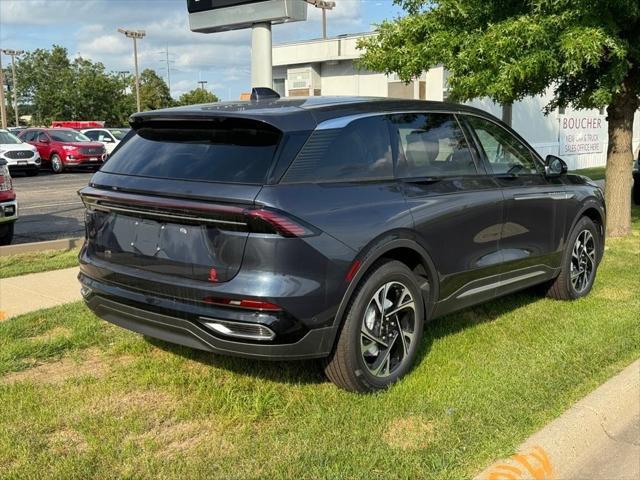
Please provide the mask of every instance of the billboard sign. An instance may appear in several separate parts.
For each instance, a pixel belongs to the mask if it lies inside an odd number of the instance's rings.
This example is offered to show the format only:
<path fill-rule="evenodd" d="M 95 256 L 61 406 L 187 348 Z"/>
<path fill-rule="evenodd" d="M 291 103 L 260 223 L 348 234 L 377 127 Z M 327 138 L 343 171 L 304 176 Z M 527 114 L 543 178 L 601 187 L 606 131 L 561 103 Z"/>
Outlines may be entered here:
<path fill-rule="evenodd" d="M 603 117 L 597 114 L 582 113 L 577 113 L 560 117 L 560 136 L 559 140 L 560 144 L 559 155 L 576 155 L 596 153 L 602 153 L 604 149 L 604 145 L 607 140 L 607 126 Z"/>
<path fill-rule="evenodd" d="M 193 32 L 209 33 L 250 28 L 253 24 L 267 22 L 273 24 L 306 20 L 307 14 L 307 2 L 303 0 L 187 0 L 187 6 L 190 28 Z"/>

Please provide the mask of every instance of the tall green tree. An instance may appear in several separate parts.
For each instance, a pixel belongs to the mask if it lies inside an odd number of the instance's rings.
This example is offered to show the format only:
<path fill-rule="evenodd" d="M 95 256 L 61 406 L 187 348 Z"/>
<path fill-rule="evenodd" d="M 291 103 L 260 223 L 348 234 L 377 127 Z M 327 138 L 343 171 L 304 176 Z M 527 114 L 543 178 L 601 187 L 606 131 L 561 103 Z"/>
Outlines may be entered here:
<path fill-rule="evenodd" d="M 406 82 L 435 65 L 444 65 L 449 72 L 450 96 L 460 101 L 486 96 L 500 103 L 506 104 L 553 89 L 553 98 L 547 107 L 547 112 L 557 107 L 594 108 L 607 107 L 608 131 L 609 140 L 606 173 L 607 230 L 608 236 L 623 236 L 631 233 L 630 200 L 632 155 L 632 131 L 634 114 L 640 105 L 640 1 L 633 0 L 394 0 L 407 12 L 406 16 L 379 25 L 379 35 L 360 41 L 360 47 L 366 49 L 361 63 L 366 68 L 398 74 Z"/>
<path fill-rule="evenodd" d="M 178 105 L 189 105 L 218 102 L 220 100 L 216 95 L 209 91 L 201 88 L 196 88 L 192 90 L 181 95 L 178 100 Z"/>
<path fill-rule="evenodd" d="M 171 96 L 169 88 L 163 78 L 158 75 L 153 69 L 144 69 L 140 75 L 140 101 L 142 111 L 159 109 L 173 106 L 175 102 Z M 133 89 L 136 87 L 132 85 Z"/>
<path fill-rule="evenodd" d="M 104 65 L 83 58 L 69 59 L 67 49 L 54 45 L 51 50 L 39 49 L 26 53 L 17 64 L 18 96 L 21 114 L 27 114 L 26 105 L 33 115 L 32 123 L 36 125 L 48 125 L 54 120 L 104 120 L 109 125 L 120 125 L 125 124 L 129 115 L 135 111 L 135 105 L 132 95 L 127 89 L 130 78 L 123 78 L 113 73 L 106 72 Z"/>

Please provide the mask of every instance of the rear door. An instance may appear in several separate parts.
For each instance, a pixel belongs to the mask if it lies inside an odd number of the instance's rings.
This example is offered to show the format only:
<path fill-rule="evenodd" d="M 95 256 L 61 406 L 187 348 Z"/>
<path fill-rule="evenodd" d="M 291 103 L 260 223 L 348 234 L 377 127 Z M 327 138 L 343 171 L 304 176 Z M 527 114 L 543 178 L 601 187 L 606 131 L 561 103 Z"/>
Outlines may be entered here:
<path fill-rule="evenodd" d="M 507 290 L 521 288 L 524 284 L 540 282 L 541 277 L 548 277 L 559 263 L 562 247 L 561 243 L 564 230 L 566 195 L 565 188 L 560 179 L 547 179 L 544 175 L 543 165 L 526 143 L 498 123 L 478 116 L 469 115 L 465 117 L 477 140 L 487 168 L 501 188 L 505 198 L 505 218 L 501 234 L 500 249 L 505 261 L 503 284 Z"/>
<path fill-rule="evenodd" d="M 499 252 L 499 237 L 503 213 L 503 196 L 494 179 L 488 175 L 479 161 L 477 153 L 454 114 L 439 112 L 394 114 L 390 118 L 395 128 L 399 143 L 399 154 L 396 174 L 412 213 L 417 231 L 439 272 L 441 284 L 439 314 L 471 304 L 493 296 L 502 258 Z"/>
<path fill-rule="evenodd" d="M 240 268 L 249 227 L 245 210 L 251 207 L 272 165 L 282 134 L 279 130 L 260 122 L 237 119 L 217 122 L 182 122 L 140 128 L 118 150 L 93 178 L 90 187 L 80 192 L 88 208 L 88 254 L 99 260 L 160 275 L 184 277 L 198 281 L 224 282 L 232 278 Z"/>

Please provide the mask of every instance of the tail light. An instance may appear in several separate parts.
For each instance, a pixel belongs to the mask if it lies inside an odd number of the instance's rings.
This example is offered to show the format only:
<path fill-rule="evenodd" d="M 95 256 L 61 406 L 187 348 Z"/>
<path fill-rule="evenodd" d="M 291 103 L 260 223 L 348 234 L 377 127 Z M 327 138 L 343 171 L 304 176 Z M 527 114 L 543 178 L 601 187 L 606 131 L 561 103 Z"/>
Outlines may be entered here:
<path fill-rule="evenodd" d="M 248 208 L 238 205 L 213 204 L 205 202 L 171 198 L 151 197 L 122 192 L 108 192 L 88 187 L 79 194 L 87 209 L 118 213 L 138 215 L 142 217 L 180 223 L 208 224 L 224 230 L 247 231 L 256 233 L 277 234 L 286 237 L 300 237 L 313 235 L 319 233 L 310 226 L 286 214 L 276 210 L 261 207 L 255 208 Z M 88 189 L 92 193 L 82 193 Z"/>
<path fill-rule="evenodd" d="M 6 165 L 0 165 L 0 191 L 11 191 L 13 188 L 12 184 L 12 180 L 8 169 Z"/>
<path fill-rule="evenodd" d="M 254 230 L 257 225 L 254 225 L 258 222 L 263 222 L 273 228 L 278 233 L 286 237 L 299 237 L 309 235 L 313 233 L 311 230 L 301 225 L 288 217 L 271 210 L 261 209 L 249 209 L 244 212 L 247 217 L 252 220 Z"/>

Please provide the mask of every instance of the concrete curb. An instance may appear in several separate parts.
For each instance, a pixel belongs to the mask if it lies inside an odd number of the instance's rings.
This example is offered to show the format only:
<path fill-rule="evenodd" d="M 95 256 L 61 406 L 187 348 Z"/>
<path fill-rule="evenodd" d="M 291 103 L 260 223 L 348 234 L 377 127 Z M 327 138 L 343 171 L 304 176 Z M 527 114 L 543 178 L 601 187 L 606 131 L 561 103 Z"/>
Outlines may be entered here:
<path fill-rule="evenodd" d="M 640 359 L 636 361 L 620 372 L 577 403 L 555 420 L 527 439 L 510 458 L 497 461 L 474 478 L 478 480 L 602 480 L 606 479 L 633 480 L 640 478 Z"/>
<path fill-rule="evenodd" d="M 26 253 L 31 253 L 52 250 L 70 250 L 81 246 L 84 240 L 84 237 L 77 237 L 75 238 L 69 238 L 47 241 L 19 244 L 0 247 L 0 257 Z"/>

